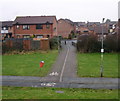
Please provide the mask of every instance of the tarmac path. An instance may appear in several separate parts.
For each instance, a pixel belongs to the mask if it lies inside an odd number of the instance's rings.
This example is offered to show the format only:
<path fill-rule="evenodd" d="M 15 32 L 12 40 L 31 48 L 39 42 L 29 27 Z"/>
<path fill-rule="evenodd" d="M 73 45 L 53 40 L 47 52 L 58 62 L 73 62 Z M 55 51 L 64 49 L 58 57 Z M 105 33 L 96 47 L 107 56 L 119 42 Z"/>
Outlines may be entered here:
<path fill-rule="evenodd" d="M 41 77 L 23 76 L 0 76 L 1 80 L 0 82 L 0 86 L 9 86 L 26 87 L 54 87 L 71 88 L 84 88 L 101 89 L 116 89 L 120 88 L 118 85 L 118 82 L 120 79 L 116 78 L 89 78 L 81 77 L 83 78 L 78 78 L 76 73 L 77 69 L 76 62 L 76 49 L 73 45 L 72 47 L 72 41 L 67 41 L 67 42 L 66 46 L 63 40 L 62 43 L 62 50 L 61 50 L 57 59 L 51 70 L 46 77 Z"/>
<path fill-rule="evenodd" d="M 47 77 L 52 77 L 56 76 L 57 77 L 57 81 L 60 82 L 62 82 L 62 79 L 66 77 L 72 78 L 77 77 L 76 72 L 76 49 L 74 46 L 73 47 L 71 42 L 73 41 L 67 41 L 66 44 L 66 46 L 63 40 L 61 44 L 62 44 L 62 50 L 60 52 L 55 64 L 54 64 L 52 69 L 48 75 Z"/>

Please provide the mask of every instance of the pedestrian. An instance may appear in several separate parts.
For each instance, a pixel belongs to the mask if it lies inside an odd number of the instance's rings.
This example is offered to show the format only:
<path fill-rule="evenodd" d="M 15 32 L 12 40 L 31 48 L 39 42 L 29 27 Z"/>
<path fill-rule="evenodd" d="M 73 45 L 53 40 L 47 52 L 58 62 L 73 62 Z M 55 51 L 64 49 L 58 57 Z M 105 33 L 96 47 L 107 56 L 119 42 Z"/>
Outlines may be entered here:
<path fill-rule="evenodd" d="M 65 41 L 65 46 L 66 44 L 66 39 Z"/>

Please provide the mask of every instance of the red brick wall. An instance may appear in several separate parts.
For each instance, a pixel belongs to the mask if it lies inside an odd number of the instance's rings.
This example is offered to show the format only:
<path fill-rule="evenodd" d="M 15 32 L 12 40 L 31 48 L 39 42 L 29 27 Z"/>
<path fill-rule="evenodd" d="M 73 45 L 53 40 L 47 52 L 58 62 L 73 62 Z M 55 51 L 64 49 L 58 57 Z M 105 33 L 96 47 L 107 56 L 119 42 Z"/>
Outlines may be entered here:
<path fill-rule="evenodd" d="M 68 38 L 68 35 L 72 32 L 70 31 L 75 30 L 75 27 L 63 20 L 58 20 L 58 35 L 60 35 L 64 37 L 64 38 Z"/>
<path fill-rule="evenodd" d="M 15 35 L 19 35 L 17 34 L 22 35 L 28 35 L 32 34 L 30 35 L 36 34 L 40 35 L 39 34 L 45 35 L 43 34 L 48 35 L 46 34 L 52 35 L 53 33 L 53 29 L 52 31 L 53 27 L 53 24 L 52 26 L 51 24 L 49 29 L 46 28 L 46 25 L 43 25 L 43 29 L 36 29 L 36 25 L 29 25 L 30 29 L 28 30 L 23 30 L 23 24 L 22 26 L 21 24 L 19 29 L 16 29 L 16 25 L 13 26 L 14 30 L 13 28 L 14 34 Z"/>
<path fill-rule="evenodd" d="M 58 24 L 56 19 L 54 17 L 53 26 L 53 36 L 57 36 L 58 34 L 58 29 L 57 24 Z M 55 28 L 57 29 L 54 29 Z"/>
<path fill-rule="evenodd" d="M 89 29 L 84 27 L 80 27 L 79 26 L 78 31 L 80 31 L 80 34 L 85 34 L 84 30 L 85 31 L 88 31 L 87 34 L 90 33 Z"/>

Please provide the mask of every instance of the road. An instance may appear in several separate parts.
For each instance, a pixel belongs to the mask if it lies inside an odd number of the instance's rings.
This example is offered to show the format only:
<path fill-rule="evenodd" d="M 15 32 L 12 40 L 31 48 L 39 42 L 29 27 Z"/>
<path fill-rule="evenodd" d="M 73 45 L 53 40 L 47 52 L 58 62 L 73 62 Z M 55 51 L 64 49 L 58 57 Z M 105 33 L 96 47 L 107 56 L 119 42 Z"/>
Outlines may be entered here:
<path fill-rule="evenodd" d="M 46 77 L 41 77 L 23 76 L 0 76 L 2 79 L 0 85 L 6 86 L 10 86 L 27 87 L 53 87 L 70 88 L 84 88 L 101 89 L 117 89 L 119 88 L 118 83 L 118 78 L 84 78 L 86 77 L 82 78 L 77 77 L 76 72 L 77 72 L 76 67 L 77 67 L 76 58 L 76 48 L 70 43 L 73 41 L 67 41 L 67 42 L 66 46 L 63 40 L 62 43 L 62 50 L 61 50 L 57 59 L 51 70 Z"/>
<path fill-rule="evenodd" d="M 49 78 L 51 77 L 37 77 L 23 76 L 0 76 L 1 77 L 2 77 L 2 85 L 5 86 L 10 86 L 25 87 L 54 87 L 69 88 L 85 88 L 100 89 L 118 89 L 119 85 L 118 87 L 118 78 L 66 78 L 68 77 L 64 78 L 63 78 L 62 82 L 56 82 L 57 80 L 57 78 L 53 77 Z"/>

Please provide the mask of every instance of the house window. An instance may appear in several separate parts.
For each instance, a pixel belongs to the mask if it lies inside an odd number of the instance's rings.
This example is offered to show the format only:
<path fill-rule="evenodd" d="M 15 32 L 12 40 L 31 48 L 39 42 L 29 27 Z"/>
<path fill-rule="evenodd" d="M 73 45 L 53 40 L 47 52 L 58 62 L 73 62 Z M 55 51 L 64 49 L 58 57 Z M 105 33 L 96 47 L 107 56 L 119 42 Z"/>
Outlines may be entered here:
<path fill-rule="evenodd" d="M 29 25 L 23 25 L 23 30 L 29 30 Z"/>
<path fill-rule="evenodd" d="M 47 38 L 51 37 L 49 36 L 51 35 L 47 35 Z"/>
<path fill-rule="evenodd" d="M 54 31 L 56 31 L 56 27 L 55 26 Z"/>
<path fill-rule="evenodd" d="M 8 27 L 2 27 L 2 30 L 8 30 Z"/>
<path fill-rule="evenodd" d="M 84 31 L 83 32 L 87 33 L 85 32 L 89 32 L 86 30 Z"/>
<path fill-rule="evenodd" d="M 19 29 L 21 27 L 18 25 L 16 25 L 16 29 Z"/>
<path fill-rule="evenodd" d="M 43 38 L 43 35 L 37 35 L 37 38 Z"/>
<path fill-rule="evenodd" d="M 36 24 L 36 29 L 43 29 L 43 25 L 39 24 L 37 26 Z"/>
<path fill-rule="evenodd" d="M 17 38 L 20 38 L 20 35 L 17 35 Z"/>
<path fill-rule="evenodd" d="M 23 38 L 30 38 L 30 35 L 24 35 Z"/>
<path fill-rule="evenodd" d="M 50 27 L 50 25 L 47 24 L 46 27 L 48 30 Z"/>

